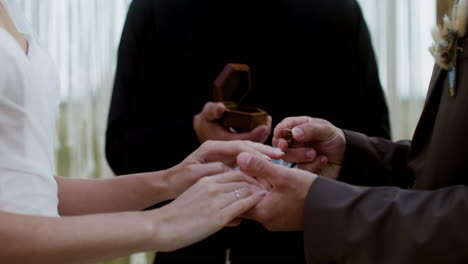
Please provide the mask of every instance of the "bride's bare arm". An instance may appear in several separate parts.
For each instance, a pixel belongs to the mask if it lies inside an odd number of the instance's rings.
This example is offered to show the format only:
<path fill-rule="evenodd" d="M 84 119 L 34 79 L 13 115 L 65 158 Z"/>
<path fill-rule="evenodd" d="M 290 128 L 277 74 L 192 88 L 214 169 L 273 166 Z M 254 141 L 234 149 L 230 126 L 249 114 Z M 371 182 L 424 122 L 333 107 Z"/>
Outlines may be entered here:
<path fill-rule="evenodd" d="M 185 176 L 181 170 L 172 169 L 148 173 L 135 174 L 109 178 L 110 179 L 72 179 L 60 177 L 56 177 L 59 193 L 59 213 L 63 216 L 69 216 L 100 213 L 131 211 L 141 210 L 157 203 L 176 198 L 172 194 L 172 190 L 177 186 L 171 186 L 169 179 L 174 176 L 184 177 L 186 182 L 186 187 L 184 190 L 194 183 L 199 178 L 224 172 L 228 169 L 221 163 L 210 163 L 186 168 Z"/>
<path fill-rule="evenodd" d="M 142 213 L 121 213 L 57 218 L 20 215 L 0 212 L 0 235 L 2 242 L 2 246 L 0 250 L 0 259 L 6 263 L 81 263 L 96 263 L 102 260 L 123 256 L 143 250 L 149 246 L 154 232 L 152 222 Z"/>
<path fill-rule="evenodd" d="M 138 212 L 130 212 L 63 217 L 44 217 L 20 215 L 0 212 L 0 258 L 2 262 L 9 263 L 35 264 L 44 263 L 50 264 L 55 263 L 95 263 L 100 261 L 128 255 L 135 252 L 154 251 L 172 251 L 189 245 L 207 237 L 220 229 L 257 204 L 265 194 L 256 184 L 254 180 L 238 171 L 232 171 L 227 173 L 205 177 L 190 188 L 174 201 L 167 205 L 154 210 Z"/>

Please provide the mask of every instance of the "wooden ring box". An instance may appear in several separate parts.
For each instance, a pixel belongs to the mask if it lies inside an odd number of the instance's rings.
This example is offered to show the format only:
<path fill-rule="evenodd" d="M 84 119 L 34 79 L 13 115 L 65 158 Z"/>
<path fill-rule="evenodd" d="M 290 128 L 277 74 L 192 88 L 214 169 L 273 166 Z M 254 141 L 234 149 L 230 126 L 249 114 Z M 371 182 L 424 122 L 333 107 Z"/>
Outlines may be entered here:
<path fill-rule="evenodd" d="M 257 107 L 243 105 L 242 103 L 248 94 L 252 89 L 252 83 L 250 67 L 245 64 L 240 64 L 228 63 L 215 80 L 214 83 L 214 101 L 223 102 L 227 109 L 220 120 L 221 124 L 230 130 L 234 130 L 236 132 L 248 132 L 260 125 L 267 124 L 268 116 L 267 112 Z"/>

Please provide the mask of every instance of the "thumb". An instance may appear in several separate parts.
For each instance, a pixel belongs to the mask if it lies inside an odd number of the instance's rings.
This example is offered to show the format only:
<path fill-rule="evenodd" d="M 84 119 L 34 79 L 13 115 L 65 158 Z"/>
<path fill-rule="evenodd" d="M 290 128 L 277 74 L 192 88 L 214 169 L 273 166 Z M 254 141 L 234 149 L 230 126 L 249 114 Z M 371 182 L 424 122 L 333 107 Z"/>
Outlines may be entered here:
<path fill-rule="evenodd" d="M 277 171 L 276 165 L 269 161 L 265 159 L 250 153 L 245 152 L 238 155 L 237 159 L 237 163 L 241 171 L 247 175 L 255 178 L 262 179 L 268 181 L 271 185 L 273 178 L 274 173 L 276 169 Z"/>
<path fill-rule="evenodd" d="M 333 135 L 334 127 L 331 125 L 320 123 L 308 123 L 297 126 L 292 129 L 293 138 L 300 142 L 323 141 L 329 140 Z"/>
<path fill-rule="evenodd" d="M 225 110 L 226 109 L 224 104 L 219 102 L 210 102 L 206 103 L 202 111 L 202 112 L 207 120 L 212 121 L 216 120 L 221 118 Z"/>

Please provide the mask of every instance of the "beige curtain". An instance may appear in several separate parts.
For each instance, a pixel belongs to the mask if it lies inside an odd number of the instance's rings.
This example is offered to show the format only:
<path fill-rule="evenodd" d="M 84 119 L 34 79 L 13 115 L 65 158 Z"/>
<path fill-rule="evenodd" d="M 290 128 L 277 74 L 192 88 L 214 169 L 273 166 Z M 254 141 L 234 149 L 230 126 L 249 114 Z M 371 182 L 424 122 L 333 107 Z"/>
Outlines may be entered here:
<path fill-rule="evenodd" d="M 49 52 L 57 64 L 61 80 L 61 95 L 62 101 L 57 144 L 58 175 L 80 178 L 99 177 L 109 177 L 113 176 L 104 158 L 103 149 L 107 114 L 113 79 L 117 47 L 126 13 L 130 0 L 122 0 L 19 0 L 45 49 Z"/>
<path fill-rule="evenodd" d="M 395 140 L 411 138 L 420 115 L 431 75 L 434 61 L 428 50 L 432 42 L 430 30 L 436 25 L 436 0 L 357 0 L 361 5 L 368 23 L 377 57 L 382 84 L 385 89 L 391 117 L 393 139 Z"/>
<path fill-rule="evenodd" d="M 78 178 L 98 178 L 114 176 L 107 163 L 104 156 L 104 140 L 109 102 L 113 81 L 117 48 L 126 14 L 130 0 L 18 0 L 27 18 L 31 23 L 42 45 L 46 49 L 56 62 L 61 77 L 61 95 L 62 101 L 58 123 L 57 154 L 57 169 L 58 175 Z M 150 263 L 151 255 L 142 253 L 107 262 L 105 264 L 143 264 Z"/>

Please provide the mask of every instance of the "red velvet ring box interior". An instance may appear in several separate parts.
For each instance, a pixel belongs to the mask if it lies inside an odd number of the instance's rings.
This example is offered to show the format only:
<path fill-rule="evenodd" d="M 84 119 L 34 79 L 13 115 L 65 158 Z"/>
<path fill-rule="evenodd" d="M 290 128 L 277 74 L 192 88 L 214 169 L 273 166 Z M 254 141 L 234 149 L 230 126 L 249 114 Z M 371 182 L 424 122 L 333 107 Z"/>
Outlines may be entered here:
<path fill-rule="evenodd" d="M 226 106 L 226 110 L 220 121 L 227 129 L 235 130 L 237 132 L 245 132 L 253 130 L 257 126 L 268 123 L 267 122 L 268 113 L 265 111 L 257 107 L 243 105 L 242 103 L 252 89 L 252 74 L 249 66 L 245 64 L 228 63 L 223 69 L 214 82 L 214 101 L 223 102 Z"/>

